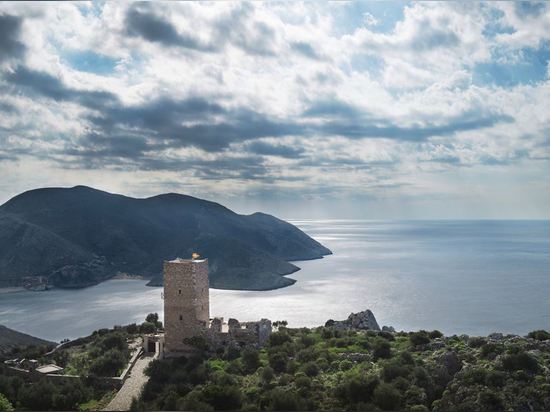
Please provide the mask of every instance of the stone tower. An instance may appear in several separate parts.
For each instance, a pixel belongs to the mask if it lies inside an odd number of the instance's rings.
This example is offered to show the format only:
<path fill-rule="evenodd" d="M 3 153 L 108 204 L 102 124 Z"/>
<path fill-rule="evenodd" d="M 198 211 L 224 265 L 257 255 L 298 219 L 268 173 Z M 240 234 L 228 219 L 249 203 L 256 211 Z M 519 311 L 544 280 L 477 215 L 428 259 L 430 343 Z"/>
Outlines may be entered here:
<path fill-rule="evenodd" d="M 184 339 L 204 335 L 209 325 L 209 294 L 208 259 L 178 259 L 164 262 L 164 317 L 165 339 L 165 351 L 167 355 L 189 352 L 193 348 L 184 343 Z"/>

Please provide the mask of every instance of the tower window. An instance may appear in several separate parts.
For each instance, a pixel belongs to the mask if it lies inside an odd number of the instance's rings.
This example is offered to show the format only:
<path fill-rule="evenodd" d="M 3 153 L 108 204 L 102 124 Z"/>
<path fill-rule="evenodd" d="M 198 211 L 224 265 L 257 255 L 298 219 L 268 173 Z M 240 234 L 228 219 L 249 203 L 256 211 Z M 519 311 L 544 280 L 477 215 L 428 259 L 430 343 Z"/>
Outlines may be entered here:
<path fill-rule="evenodd" d="M 179 317 L 180 321 L 183 320 L 183 315 L 182 317 L 181 313 Z"/>
<path fill-rule="evenodd" d="M 178 292 L 179 292 L 179 295 L 181 295 L 181 291 L 182 292 L 180 288 Z"/>

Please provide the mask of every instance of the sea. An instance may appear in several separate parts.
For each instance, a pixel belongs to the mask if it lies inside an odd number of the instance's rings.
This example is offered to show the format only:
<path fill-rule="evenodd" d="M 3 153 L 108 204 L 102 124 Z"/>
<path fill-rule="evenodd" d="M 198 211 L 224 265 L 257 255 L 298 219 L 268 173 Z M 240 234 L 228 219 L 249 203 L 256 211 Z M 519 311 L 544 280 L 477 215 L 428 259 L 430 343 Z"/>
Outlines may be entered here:
<path fill-rule="evenodd" d="M 371 309 L 381 325 L 393 326 L 397 330 L 439 330 L 447 334 L 463 334 L 483 336 L 497 332 L 523 335 L 535 329 L 550 329 L 550 221 L 452 220 L 424 221 L 328 220 L 296 220 L 291 222 L 332 250 L 333 254 L 317 260 L 294 262 L 302 269 L 290 276 L 298 281 L 292 286 L 272 291 L 246 291 L 210 290 L 210 315 L 246 321 L 259 319 L 286 320 L 291 327 L 310 327 L 322 325 L 329 319 L 343 320 L 351 313 Z M 55 289 L 44 292 L 25 291 L 0 294 L 0 324 L 36 336 L 54 341 L 88 335 L 96 329 L 142 321 L 149 312 L 156 312 L 163 316 L 162 288 L 145 286 L 146 280 L 109 280 L 94 287 L 76 290 Z"/>

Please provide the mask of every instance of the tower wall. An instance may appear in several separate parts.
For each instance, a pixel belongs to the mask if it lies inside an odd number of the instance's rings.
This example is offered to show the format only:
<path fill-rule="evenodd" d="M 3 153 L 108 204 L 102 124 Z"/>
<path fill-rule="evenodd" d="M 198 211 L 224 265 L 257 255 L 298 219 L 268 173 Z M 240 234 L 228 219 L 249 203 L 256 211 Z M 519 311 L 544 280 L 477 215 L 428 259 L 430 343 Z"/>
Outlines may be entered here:
<path fill-rule="evenodd" d="M 208 259 L 198 260 L 178 259 L 164 262 L 164 312 L 165 346 L 166 353 L 188 352 L 192 347 L 184 343 L 184 339 L 199 336 L 204 336 L 209 324 L 209 294 Z"/>

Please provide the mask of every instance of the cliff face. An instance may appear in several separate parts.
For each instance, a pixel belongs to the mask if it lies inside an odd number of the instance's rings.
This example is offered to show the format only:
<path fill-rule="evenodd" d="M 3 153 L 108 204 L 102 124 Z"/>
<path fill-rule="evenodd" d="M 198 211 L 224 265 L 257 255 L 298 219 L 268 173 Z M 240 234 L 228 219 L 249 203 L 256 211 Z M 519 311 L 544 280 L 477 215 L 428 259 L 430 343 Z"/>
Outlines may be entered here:
<path fill-rule="evenodd" d="M 332 252 L 291 224 L 265 214 L 239 215 L 216 203 L 178 194 L 166 194 L 144 199 L 137 199 L 109 193 L 82 186 L 71 188 L 48 188 L 29 191 L 15 197 L 0 207 L 0 281 L 6 282 L 27 276 L 46 276 L 58 287 L 80 287 L 95 284 L 120 272 L 141 275 L 152 279 L 152 283 L 160 285 L 163 260 L 189 256 L 195 251 L 209 258 L 211 287 L 234 289 L 271 289 L 293 284 L 293 280 L 281 276 L 300 269 L 287 261 L 319 258 Z"/>

